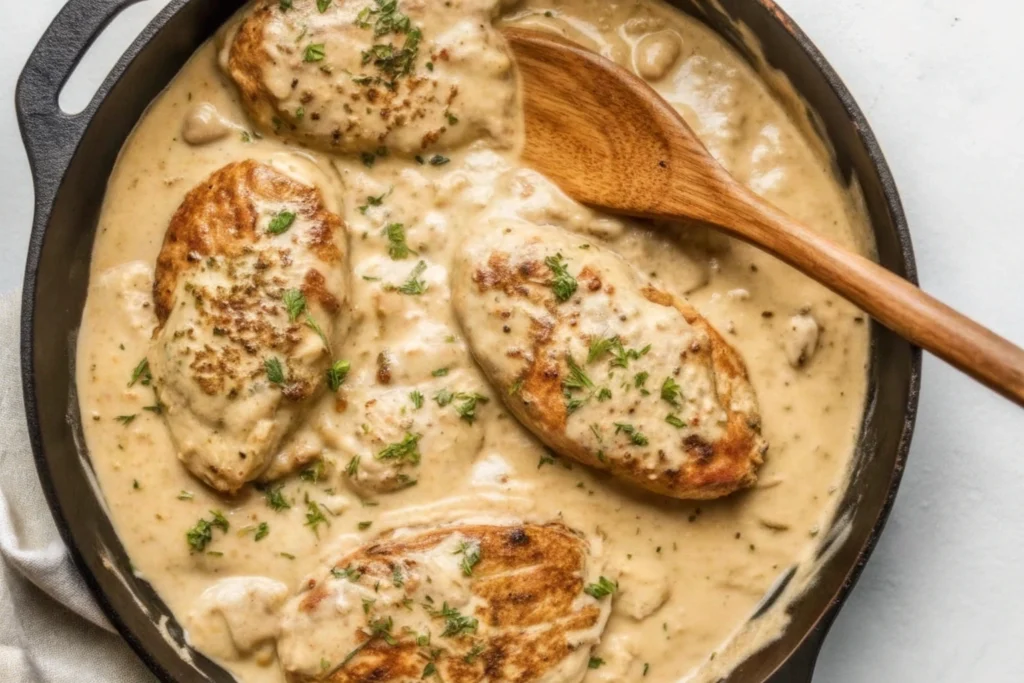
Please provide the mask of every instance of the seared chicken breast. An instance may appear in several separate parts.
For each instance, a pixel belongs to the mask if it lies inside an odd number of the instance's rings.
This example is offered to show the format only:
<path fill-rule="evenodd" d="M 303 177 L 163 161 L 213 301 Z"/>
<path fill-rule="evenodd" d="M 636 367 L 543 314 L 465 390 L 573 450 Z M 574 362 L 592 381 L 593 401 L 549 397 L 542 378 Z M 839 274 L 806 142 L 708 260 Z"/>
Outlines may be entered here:
<path fill-rule="evenodd" d="M 217 490 L 232 493 L 262 473 L 287 434 L 326 385 L 334 385 L 341 368 L 331 359 L 346 301 L 345 228 L 340 218 L 326 207 L 321 191 L 263 163 L 245 161 L 225 166 L 188 194 L 170 223 L 156 266 L 154 293 L 158 323 L 149 360 L 160 405 L 180 458 L 191 472 Z"/>
<path fill-rule="evenodd" d="M 615 254 L 570 233 L 549 226 L 541 227 L 519 221 L 495 221 L 470 234 L 456 257 L 452 278 L 454 305 L 473 354 L 505 402 L 518 419 L 557 453 L 609 472 L 650 491 L 682 499 L 711 499 L 753 485 L 767 445 L 761 434 L 757 400 L 740 356 L 697 312 L 680 299 L 649 284 L 639 272 Z"/>
<path fill-rule="evenodd" d="M 490 25 L 498 4 L 497 0 L 452 0 L 444 3 L 427 0 L 335 0 L 321 10 L 313 0 L 285 4 L 276 0 L 257 1 L 228 40 L 221 57 L 224 68 L 240 89 L 244 105 L 259 128 L 326 151 L 361 154 L 368 164 L 391 152 L 409 156 L 457 147 L 482 137 L 495 141 L 507 139 L 513 126 L 516 89 L 512 63 L 502 38 Z"/>
<path fill-rule="evenodd" d="M 453 683 L 488 681 L 492 683 L 577 683 L 586 675 L 591 650 L 599 641 L 608 619 L 615 584 L 599 574 L 586 540 L 561 524 L 535 525 L 466 524 L 421 531 L 394 532 L 345 555 L 305 581 L 299 594 L 284 607 L 278 655 L 289 682 L 390 683 L 437 680 Z"/>

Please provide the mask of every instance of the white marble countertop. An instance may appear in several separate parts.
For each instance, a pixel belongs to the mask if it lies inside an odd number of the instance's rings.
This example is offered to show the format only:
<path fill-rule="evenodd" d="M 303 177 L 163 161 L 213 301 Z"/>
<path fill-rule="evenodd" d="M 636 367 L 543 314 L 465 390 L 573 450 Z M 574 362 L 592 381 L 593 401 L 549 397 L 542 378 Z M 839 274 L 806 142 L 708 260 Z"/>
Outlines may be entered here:
<path fill-rule="evenodd" d="M 1019 344 L 1024 344 L 1024 63 L 1020 55 L 1020 33 L 1024 23 L 1024 5 L 1003 0 L 786 0 L 782 3 L 836 67 L 868 115 L 899 184 L 912 228 L 921 279 L 926 289 Z M 925 361 L 923 396 L 909 467 L 887 531 L 824 648 L 815 680 L 824 683 L 902 682 L 909 683 L 1017 682 L 1024 668 L 1024 413 L 928 356 Z M 4 249 L 0 250 L 0 291 L 20 287 L 32 215 L 33 191 L 12 105 L 0 111 L 0 152 L 6 161 L 0 168 L 0 206 L 3 210 Z M 11 103 L 17 76 L 31 49 L 64 0 L 0 3 L 4 39 L 0 45 L 0 89 Z M 88 76 L 73 84 L 69 100 L 83 103 L 115 59 L 167 0 L 150 0 L 128 10 L 98 44 L 86 63 Z"/>

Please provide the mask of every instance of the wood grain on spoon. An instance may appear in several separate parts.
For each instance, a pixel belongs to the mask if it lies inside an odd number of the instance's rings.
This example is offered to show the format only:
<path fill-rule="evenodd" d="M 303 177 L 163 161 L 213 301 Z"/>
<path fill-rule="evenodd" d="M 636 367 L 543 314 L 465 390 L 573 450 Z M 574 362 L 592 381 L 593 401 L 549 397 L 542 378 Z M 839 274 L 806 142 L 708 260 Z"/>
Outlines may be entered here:
<path fill-rule="evenodd" d="M 893 331 L 956 367 L 1024 407 L 1024 351 L 920 290 L 916 286 L 868 259 L 847 250 L 796 221 L 739 183 L 713 158 L 675 109 L 638 77 L 597 54 L 552 34 L 512 28 L 503 31 L 515 55 L 523 83 L 526 118 L 525 162 L 550 178 L 575 199 L 598 208 L 634 216 L 696 220 L 756 245 L 812 277 L 856 305 Z"/>

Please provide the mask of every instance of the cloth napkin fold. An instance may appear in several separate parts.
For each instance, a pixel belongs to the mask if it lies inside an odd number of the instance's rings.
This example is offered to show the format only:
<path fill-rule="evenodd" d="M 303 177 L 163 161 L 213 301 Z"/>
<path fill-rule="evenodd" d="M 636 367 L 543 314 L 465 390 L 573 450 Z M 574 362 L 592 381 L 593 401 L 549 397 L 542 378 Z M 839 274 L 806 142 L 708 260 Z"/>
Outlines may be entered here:
<path fill-rule="evenodd" d="M 20 368 L 20 322 L 21 292 L 0 295 L 0 474 L 0 662 L 0 680 L 4 683 L 151 683 L 156 680 L 113 629 L 89 593 L 57 531 L 38 480 L 25 421 Z"/>

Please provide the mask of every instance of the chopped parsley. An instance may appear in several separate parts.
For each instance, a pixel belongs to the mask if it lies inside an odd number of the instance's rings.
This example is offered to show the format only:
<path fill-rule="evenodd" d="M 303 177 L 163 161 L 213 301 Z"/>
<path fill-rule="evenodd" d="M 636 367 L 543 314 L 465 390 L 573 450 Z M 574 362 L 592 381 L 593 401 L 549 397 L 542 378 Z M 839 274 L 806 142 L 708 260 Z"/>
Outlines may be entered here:
<path fill-rule="evenodd" d="M 576 279 L 569 274 L 566 262 L 560 252 L 555 256 L 546 258 L 545 263 L 552 273 L 553 277 L 551 285 L 556 298 L 560 302 L 564 302 L 570 299 L 574 295 L 577 290 L 578 286 Z"/>
<path fill-rule="evenodd" d="M 447 157 L 443 156 L 439 154 L 436 154 L 430 158 L 428 163 L 433 166 L 442 166 L 448 164 L 451 160 Z"/>
<path fill-rule="evenodd" d="M 305 296 L 300 289 L 290 289 L 283 292 L 282 299 L 291 322 L 295 322 L 306 309 L 307 304 Z"/>
<path fill-rule="evenodd" d="M 268 234 L 279 235 L 288 231 L 294 223 L 296 219 L 296 214 L 288 211 L 281 211 L 272 218 L 267 230 Z"/>
<path fill-rule="evenodd" d="M 431 373 L 433 377 L 446 377 L 449 373 L 449 367 L 442 367 L 435 370 Z"/>
<path fill-rule="evenodd" d="M 640 446 L 646 446 L 649 442 L 646 436 L 643 434 L 632 425 L 624 423 L 614 423 L 616 428 L 615 434 L 624 433 L 628 435 L 632 444 Z"/>
<path fill-rule="evenodd" d="M 320 13 L 325 13 L 330 6 L 333 0 L 317 0 L 317 7 Z"/>
<path fill-rule="evenodd" d="M 588 669 L 597 669 L 601 667 L 606 662 L 600 658 L 595 656 L 591 656 L 588 662 Z"/>
<path fill-rule="evenodd" d="M 408 433 L 401 442 L 391 444 L 379 452 L 376 457 L 379 460 L 393 460 L 401 462 L 407 462 L 414 465 L 420 464 L 421 455 L 418 446 L 421 435 Z"/>
<path fill-rule="evenodd" d="M 321 43 L 316 44 L 311 44 L 305 49 L 303 60 L 308 63 L 313 63 L 323 61 L 326 55 L 326 51 L 325 44 Z"/>
<path fill-rule="evenodd" d="M 489 402 L 489 398 L 475 393 L 470 394 L 464 393 L 458 393 L 455 398 L 461 402 L 456 407 L 456 411 L 460 416 L 460 418 L 472 424 L 476 418 L 476 408 L 479 403 L 485 403 Z"/>
<path fill-rule="evenodd" d="M 677 428 L 685 428 L 685 422 L 677 416 L 673 414 L 669 414 L 665 419 L 667 423 Z"/>
<path fill-rule="evenodd" d="M 392 582 L 395 588 L 399 588 L 404 587 L 405 581 L 401 566 L 397 564 L 393 567 L 392 576 Z"/>
<path fill-rule="evenodd" d="M 387 197 L 393 191 L 393 187 L 389 191 L 378 196 L 366 196 L 366 204 L 358 207 L 360 212 L 365 215 L 369 208 L 372 207 L 381 206 Z"/>
<path fill-rule="evenodd" d="M 602 402 L 612 399 L 612 394 L 611 390 L 607 387 L 602 387 L 599 391 L 597 395 L 597 401 Z"/>
<path fill-rule="evenodd" d="M 409 396 L 415 408 L 418 410 L 422 408 L 424 404 L 424 396 L 419 390 L 415 390 L 410 392 Z"/>
<path fill-rule="evenodd" d="M 478 642 L 472 648 L 464 657 L 463 661 L 468 664 L 473 664 L 480 655 L 485 651 L 486 647 Z"/>
<path fill-rule="evenodd" d="M 594 385 L 592 381 L 575 361 L 570 354 L 566 358 L 569 369 L 568 376 L 563 381 L 563 388 L 573 390 L 594 389 Z"/>
<path fill-rule="evenodd" d="M 150 386 L 153 379 L 147 358 L 143 358 L 133 370 L 128 387 L 130 388 L 140 381 L 143 386 Z"/>
<path fill-rule="evenodd" d="M 326 466 L 323 459 L 318 459 L 308 467 L 302 470 L 299 475 L 302 480 L 314 484 L 325 479 L 326 477 Z"/>
<path fill-rule="evenodd" d="M 619 336 L 596 340 L 591 343 L 588 359 L 588 363 L 593 363 L 609 353 L 613 356 L 611 366 L 627 369 L 631 360 L 638 360 L 649 353 L 652 346 L 648 345 L 639 350 L 626 348 L 622 343 Z"/>
<path fill-rule="evenodd" d="M 417 253 L 410 249 L 406 241 L 406 237 L 403 223 L 391 223 L 384 228 L 383 232 L 389 241 L 388 253 L 392 260 L 402 260 Z"/>
<path fill-rule="evenodd" d="M 213 516 L 212 520 L 201 519 L 191 528 L 186 532 L 186 539 L 193 552 L 203 552 L 213 539 L 213 529 L 217 528 L 224 532 L 228 531 L 230 527 L 229 523 L 220 511 L 210 510 Z"/>
<path fill-rule="evenodd" d="M 282 12 L 292 9 L 293 5 L 293 0 L 279 0 L 279 7 Z"/>
<path fill-rule="evenodd" d="M 330 522 L 324 515 L 319 504 L 314 501 L 307 501 L 307 508 L 305 526 L 310 527 L 313 532 L 318 536 L 318 529 L 321 524 L 326 524 L 329 528 Z"/>
<path fill-rule="evenodd" d="M 582 407 L 591 396 L 582 397 L 572 392 L 593 390 L 595 386 L 592 381 L 574 360 L 571 355 L 567 355 L 568 373 L 562 384 L 564 397 L 566 402 L 566 410 L 570 414 Z"/>
<path fill-rule="evenodd" d="M 331 392 L 337 392 L 347 377 L 351 369 L 351 365 L 348 361 L 338 360 L 332 363 L 331 367 L 327 370 L 326 377 L 328 387 Z"/>
<path fill-rule="evenodd" d="M 612 581 L 601 575 L 597 583 L 588 584 L 583 590 L 586 594 L 596 599 L 600 600 L 608 596 L 613 594 L 618 590 L 618 586 L 617 582 Z"/>
<path fill-rule="evenodd" d="M 115 418 L 118 422 L 125 426 L 129 425 L 137 418 L 137 414 L 131 414 L 127 415 L 120 415 Z"/>
<path fill-rule="evenodd" d="M 678 399 L 681 394 L 681 388 L 676 382 L 672 376 L 665 378 L 661 390 L 661 398 L 674 407 L 679 407 Z"/>
<path fill-rule="evenodd" d="M 549 454 L 545 454 L 540 456 L 537 470 L 540 470 L 543 466 L 548 465 L 553 465 L 557 462 L 555 458 Z"/>
<path fill-rule="evenodd" d="M 610 338 L 601 338 L 592 340 L 588 355 L 587 363 L 590 364 L 598 360 L 611 350 L 613 344 L 618 343 L 618 337 L 612 337 Z"/>
<path fill-rule="evenodd" d="M 406 281 L 396 289 L 401 293 L 408 295 L 421 295 L 427 291 L 427 284 L 419 278 L 425 271 L 427 267 L 425 261 L 419 261 L 410 274 Z"/>
<path fill-rule="evenodd" d="M 449 389 L 443 388 L 434 394 L 434 399 L 440 408 L 446 407 L 451 404 L 454 399 L 454 395 Z"/>
<path fill-rule="evenodd" d="M 256 528 L 254 536 L 254 540 L 258 542 L 269 535 L 269 524 L 266 522 L 261 522 Z"/>
<path fill-rule="evenodd" d="M 350 566 L 343 569 L 335 567 L 330 570 L 331 576 L 337 579 L 346 579 L 352 582 L 357 582 L 363 574 Z"/>
<path fill-rule="evenodd" d="M 178 500 L 187 501 L 191 501 L 194 499 L 194 495 L 191 491 L 183 490 L 176 496 Z"/>
<path fill-rule="evenodd" d="M 634 376 L 634 387 L 640 389 L 644 396 L 649 395 L 650 392 L 646 390 L 645 385 L 649 377 L 649 373 L 645 371 L 638 373 Z"/>
<path fill-rule="evenodd" d="M 280 512 L 291 507 L 290 503 L 286 499 L 283 494 L 283 484 L 276 487 L 270 487 L 264 490 L 264 495 L 267 506 L 276 511 Z"/>
<path fill-rule="evenodd" d="M 265 360 L 264 363 L 266 374 L 268 379 L 272 384 L 279 385 L 283 385 L 286 381 L 283 367 L 279 359 L 275 357 L 272 357 Z"/>
<path fill-rule="evenodd" d="M 478 626 L 478 620 L 474 618 L 465 616 L 460 613 L 455 609 L 448 606 L 446 601 L 441 610 L 433 614 L 446 620 L 445 630 L 441 633 L 441 637 L 455 637 L 470 633 L 476 633 Z"/>
<path fill-rule="evenodd" d="M 461 566 L 464 576 L 468 577 L 472 575 L 474 567 L 481 561 L 481 553 L 480 544 L 475 541 L 468 541 L 466 542 L 461 542 L 454 553 L 463 555 Z"/>
<path fill-rule="evenodd" d="M 508 392 L 509 396 L 518 395 L 521 393 L 523 387 L 525 382 L 524 378 L 519 378 L 509 387 Z"/>
<path fill-rule="evenodd" d="M 355 455 L 350 461 L 346 467 L 346 474 L 350 477 L 354 477 L 358 472 L 359 467 L 361 459 L 359 455 Z"/>
<path fill-rule="evenodd" d="M 369 529 L 372 525 L 372 521 L 360 521 L 357 526 L 359 530 L 363 531 Z"/>

